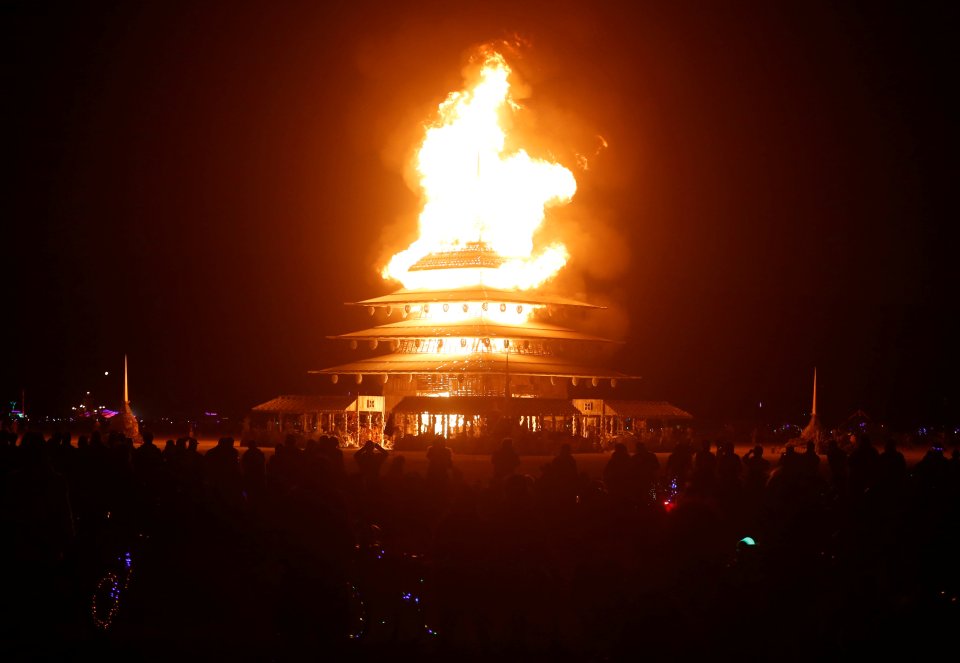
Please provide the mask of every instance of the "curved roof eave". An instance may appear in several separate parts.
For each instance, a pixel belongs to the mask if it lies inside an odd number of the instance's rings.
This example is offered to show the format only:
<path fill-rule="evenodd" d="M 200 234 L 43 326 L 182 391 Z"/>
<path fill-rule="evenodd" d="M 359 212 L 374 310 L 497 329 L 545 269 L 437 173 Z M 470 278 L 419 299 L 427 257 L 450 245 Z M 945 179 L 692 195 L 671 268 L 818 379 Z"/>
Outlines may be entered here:
<path fill-rule="evenodd" d="M 546 306 L 550 305 L 600 309 L 605 307 L 564 297 L 547 295 L 532 291 L 523 291 L 478 287 L 472 288 L 455 288 L 446 290 L 402 289 L 389 294 L 356 302 L 346 302 L 347 305 L 378 306 L 387 306 L 442 302 L 484 301 Z"/>

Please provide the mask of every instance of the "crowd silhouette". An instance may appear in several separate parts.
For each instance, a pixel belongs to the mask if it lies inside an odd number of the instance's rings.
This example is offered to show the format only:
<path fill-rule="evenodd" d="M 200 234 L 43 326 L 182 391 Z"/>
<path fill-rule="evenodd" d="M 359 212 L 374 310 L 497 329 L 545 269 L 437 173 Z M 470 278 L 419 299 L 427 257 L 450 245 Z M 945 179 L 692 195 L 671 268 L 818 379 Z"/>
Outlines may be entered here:
<path fill-rule="evenodd" d="M 848 451 L 833 441 L 821 456 L 813 445 L 769 457 L 760 444 L 739 455 L 727 440 L 683 441 L 659 458 L 642 444 L 616 443 L 599 478 L 583 473 L 567 443 L 533 476 L 519 472 L 522 460 L 507 437 L 491 455 L 488 480 L 468 483 L 442 437 L 427 448 L 425 473 L 410 471 L 405 457 L 369 440 L 348 462 L 334 437 L 304 440 L 291 436 L 268 455 L 253 441 L 240 450 L 229 436 L 202 454 L 194 438 L 167 440 L 161 449 L 148 431 L 139 445 L 117 433 L 87 435 L 19 433 L 7 429 L 0 440 L 2 542 L 5 589 L 2 641 L 10 660 L 56 658 L 84 653 L 139 661 L 208 656 L 245 660 L 314 660 L 331 654 L 433 658 L 604 660 L 648 659 L 831 660 L 861 655 L 924 654 L 953 645 L 959 607 L 960 454 L 935 446 L 910 467 L 892 441 L 879 450 L 866 434 Z"/>

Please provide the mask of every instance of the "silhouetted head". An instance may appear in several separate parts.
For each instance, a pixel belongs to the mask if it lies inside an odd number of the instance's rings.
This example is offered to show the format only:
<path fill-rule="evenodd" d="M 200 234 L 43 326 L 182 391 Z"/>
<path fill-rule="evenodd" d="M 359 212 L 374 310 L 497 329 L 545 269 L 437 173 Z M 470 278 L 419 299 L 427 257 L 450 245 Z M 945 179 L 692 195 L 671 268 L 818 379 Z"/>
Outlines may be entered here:
<path fill-rule="evenodd" d="M 504 438 L 501 443 L 501 447 L 504 449 L 512 449 L 513 443 L 513 442 L 512 438 L 507 437 L 509 438 Z"/>
<path fill-rule="evenodd" d="M 635 445 L 635 451 L 639 453 L 645 453 L 647 450 L 645 444 L 646 443 L 640 442 L 638 441 Z"/>
<path fill-rule="evenodd" d="M 627 447 L 622 443 L 617 442 L 614 446 L 614 454 L 620 455 L 624 455 L 628 453 Z"/>
<path fill-rule="evenodd" d="M 561 455 L 572 455 L 572 450 L 570 443 L 565 443 L 560 446 L 559 453 Z"/>
<path fill-rule="evenodd" d="M 42 467 L 50 467 L 50 461 L 43 437 L 37 433 L 25 433 L 21 441 L 21 457 L 24 459 L 26 466 L 33 468 Z"/>
<path fill-rule="evenodd" d="M 762 445 L 756 445 L 753 449 L 753 451 L 754 455 L 758 457 L 763 455 L 763 449 Z"/>
<path fill-rule="evenodd" d="M 703 451 L 710 452 L 711 448 L 711 442 L 706 439 L 701 442 L 701 448 Z"/>

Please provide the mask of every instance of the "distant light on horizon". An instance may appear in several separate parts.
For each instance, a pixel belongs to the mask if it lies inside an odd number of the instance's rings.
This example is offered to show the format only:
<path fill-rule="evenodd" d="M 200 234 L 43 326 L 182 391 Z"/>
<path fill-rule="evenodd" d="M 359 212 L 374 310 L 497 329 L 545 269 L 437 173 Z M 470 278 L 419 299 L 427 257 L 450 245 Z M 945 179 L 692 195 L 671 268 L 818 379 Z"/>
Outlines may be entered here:
<path fill-rule="evenodd" d="M 109 371 L 105 371 L 104 374 L 104 376 L 108 376 L 109 375 Z"/>

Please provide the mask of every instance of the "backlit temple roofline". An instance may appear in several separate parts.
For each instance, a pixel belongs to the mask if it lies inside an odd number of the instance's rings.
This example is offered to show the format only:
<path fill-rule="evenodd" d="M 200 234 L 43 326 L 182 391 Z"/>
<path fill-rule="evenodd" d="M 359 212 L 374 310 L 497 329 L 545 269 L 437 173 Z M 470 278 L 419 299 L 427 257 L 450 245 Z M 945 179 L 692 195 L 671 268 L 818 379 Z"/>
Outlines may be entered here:
<path fill-rule="evenodd" d="M 544 295 L 534 292 L 497 289 L 479 287 L 442 290 L 412 290 L 402 289 L 386 295 L 356 302 L 346 302 L 347 305 L 378 306 L 401 306 L 407 304 L 439 303 L 450 302 L 483 302 L 545 306 L 558 306 L 600 309 L 605 307 L 559 296 Z"/>

